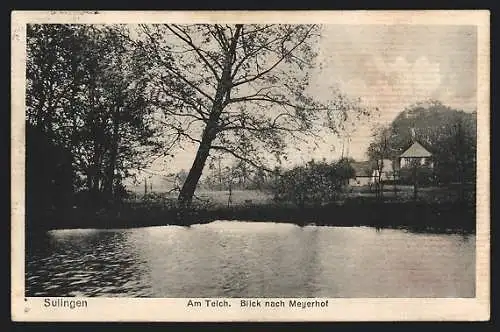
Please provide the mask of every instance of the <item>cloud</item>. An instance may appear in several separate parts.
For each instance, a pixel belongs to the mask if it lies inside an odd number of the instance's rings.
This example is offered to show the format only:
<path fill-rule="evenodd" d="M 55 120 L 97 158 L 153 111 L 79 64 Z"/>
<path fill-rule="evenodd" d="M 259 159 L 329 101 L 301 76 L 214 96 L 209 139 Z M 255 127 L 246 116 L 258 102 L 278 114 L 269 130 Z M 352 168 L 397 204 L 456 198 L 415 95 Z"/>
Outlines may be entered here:
<path fill-rule="evenodd" d="M 465 106 L 475 105 L 477 66 L 477 33 L 474 27 L 466 26 L 359 25 L 332 25 L 323 27 L 323 36 L 318 57 L 323 66 L 316 81 L 320 85 L 333 86 L 336 79 L 337 84 L 344 85 L 350 80 L 361 79 L 370 87 L 377 84 L 387 85 L 381 90 L 392 93 L 407 101 L 406 107 L 416 98 L 424 99 L 431 97 L 442 99 L 443 103 L 454 103 L 458 100 L 470 99 Z M 392 99 L 382 95 L 379 99 L 382 103 Z M 365 97 L 370 99 L 370 90 Z M 356 93 L 361 89 L 355 89 Z M 383 104 L 378 106 L 384 108 Z"/>
<path fill-rule="evenodd" d="M 356 75 L 352 78 L 339 83 L 341 90 L 352 96 L 360 97 L 364 105 L 371 108 L 378 108 L 379 112 L 373 113 L 369 121 L 359 122 L 352 134 L 352 140 L 350 150 L 352 156 L 358 159 L 363 159 L 367 147 L 371 138 L 372 129 L 378 125 L 390 123 L 398 114 L 408 106 L 418 101 L 432 98 L 442 88 L 443 76 L 441 72 L 439 63 L 433 62 L 424 56 L 418 57 L 412 61 L 400 56 L 392 60 L 378 55 L 366 57 L 362 65 L 364 75 Z"/>
<path fill-rule="evenodd" d="M 420 57 L 412 62 L 403 57 L 398 57 L 392 61 L 388 61 L 380 56 L 375 55 L 365 61 L 363 65 L 366 75 L 362 76 L 358 75 L 354 78 L 340 82 L 341 90 L 350 95 L 360 97 L 365 105 L 374 108 L 378 108 L 382 111 L 378 120 L 384 122 L 390 121 L 401 111 L 407 106 L 421 100 L 432 98 L 441 85 L 442 77 L 439 64 L 431 62 L 425 57 Z"/>

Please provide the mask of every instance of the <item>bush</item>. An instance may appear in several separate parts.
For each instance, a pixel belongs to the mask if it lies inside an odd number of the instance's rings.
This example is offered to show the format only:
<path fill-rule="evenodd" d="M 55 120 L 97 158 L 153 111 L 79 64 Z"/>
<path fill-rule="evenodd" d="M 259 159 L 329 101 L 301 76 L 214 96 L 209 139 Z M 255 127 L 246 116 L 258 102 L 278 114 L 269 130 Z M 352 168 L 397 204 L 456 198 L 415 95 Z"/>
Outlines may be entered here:
<path fill-rule="evenodd" d="M 417 168 L 417 175 L 418 185 L 432 185 L 436 183 L 435 179 L 435 175 L 433 169 L 429 167 L 423 167 L 425 166 Z M 400 177 L 399 183 L 403 185 L 414 185 L 414 176 L 412 168 L 402 168 L 399 175 Z"/>
<path fill-rule="evenodd" d="M 345 186 L 348 180 L 355 172 L 348 163 L 341 161 L 337 163 L 329 164 L 325 162 L 317 162 L 311 161 L 304 166 L 298 166 L 281 174 L 273 187 L 273 191 L 276 201 L 287 201 L 301 207 L 308 205 L 322 205 L 334 201 Z"/>

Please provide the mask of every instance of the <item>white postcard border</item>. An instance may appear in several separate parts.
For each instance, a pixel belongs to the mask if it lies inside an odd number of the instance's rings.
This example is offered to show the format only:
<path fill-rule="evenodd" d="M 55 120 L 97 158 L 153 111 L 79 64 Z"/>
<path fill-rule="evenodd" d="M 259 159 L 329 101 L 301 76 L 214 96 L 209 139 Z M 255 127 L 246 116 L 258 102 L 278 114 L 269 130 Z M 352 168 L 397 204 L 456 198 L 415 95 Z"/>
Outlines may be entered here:
<path fill-rule="evenodd" d="M 490 49 L 489 12 L 484 10 L 472 11 L 296 11 L 286 12 L 272 11 L 262 12 L 254 11 L 208 12 L 164 11 L 146 12 L 112 11 L 80 12 L 18 11 L 12 12 L 12 43 L 11 64 L 12 74 L 11 145 L 12 149 L 11 170 L 12 187 L 11 226 L 11 288 L 12 319 L 16 321 L 418 321 L 467 321 L 488 320 L 490 311 L 490 185 L 489 181 L 490 85 Z M 48 308 L 44 306 L 45 300 L 54 298 L 24 298 L 25 285 L 24 256 L 25 251 L 24 204 L 24 137 L 25 65 L 26 57 L 25 44 L 27 23 L 157 23 L 164 22 L 187 23 L 216 23 L 222 21 L 228 23 L 254 23 L 261 22 L 284 23 L 347 24 L 421 24 L 444 25 L 476 25 L 478 30 L 478 66 L 477 199 L 476 262 L 476 297 L 471 299 L 444 299 L 426 298 L 374 299 L 352 298 L 346 299 L 320 298 L 329 301 L 328 308 L 241 308 L 237 298 L 226 298 L 232 307 L 216 308 L 208 307 L 194 308 L 186 307 L 189 299 L 179 298 L 63 298 L 87 301 L 87 306 L 78 308 Z M 203 301 L 206 299 L 190 299 Z"/>

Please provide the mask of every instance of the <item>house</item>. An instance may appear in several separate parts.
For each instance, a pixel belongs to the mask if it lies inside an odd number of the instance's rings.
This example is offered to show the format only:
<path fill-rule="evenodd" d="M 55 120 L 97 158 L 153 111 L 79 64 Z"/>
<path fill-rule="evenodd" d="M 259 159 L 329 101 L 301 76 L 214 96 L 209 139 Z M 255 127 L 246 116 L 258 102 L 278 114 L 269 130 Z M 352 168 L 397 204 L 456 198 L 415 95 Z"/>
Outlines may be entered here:
<path fill-rule="evenodd" d="M 371 163 L 367 161 L 363 161 L 361 162 L 353 162 L 352 161 L 351 166 L 354 170 L 355 174 L 353 178 L 349 179 L 349 185 L 352 186 L 366 186 L 371 184 L 372 180 L 370 164 Z"/>
<path fill-rule="evenodd" d="M 422 166 L 426 165 L 432 168 L 433 166 L 432 158 L 432 154 L 419 143 L 420 142 L 415 141 L 410 147 L 401 154 L 399 158 L 400 162 L 400 168 L 403 168 L 417 166 Z"/>

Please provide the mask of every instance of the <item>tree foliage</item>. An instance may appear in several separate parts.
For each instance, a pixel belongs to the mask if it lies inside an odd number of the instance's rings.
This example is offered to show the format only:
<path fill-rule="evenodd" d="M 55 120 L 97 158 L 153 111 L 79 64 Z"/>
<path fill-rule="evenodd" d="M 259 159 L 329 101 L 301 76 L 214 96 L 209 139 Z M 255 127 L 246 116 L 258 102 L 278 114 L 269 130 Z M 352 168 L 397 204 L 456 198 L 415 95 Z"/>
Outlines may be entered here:
<path fill-rule="evenodd" d="M 354 177 L 354 170 L 348 161 L 343 159 L 335 163 L 319 162 L 311 160 L 304 166 L 298 166 L 291 169 L 280 174 L 274 187 L 274 194 L 277 201 L 288 201 L 300 207 L 308 205 L 321 205 L 334 201 L 339 193 L 345 186 L 348 179 Z"/>
<path fill-rule="evenodd" d="M 143 165 L 146 159 L 143 154 L 154 151 L 158 146 L 151 120 L 151 109 L 146 98 L 146 81 L 145 70 L 142 60 L 123 34 L 124 28 L 120 26 L 62 25 L 35 25 L 27 26 L 27 89 L 26 94 L 27 122 L 38 129 L 53 143 L 71 152 L 76 191 L 84 189 L 91 194 L 92 204 L 98 204 L 102 199 L 110 199 L 122 188 L 121 180 L 128 175 L 127 171 L 131 168 Z"/>

